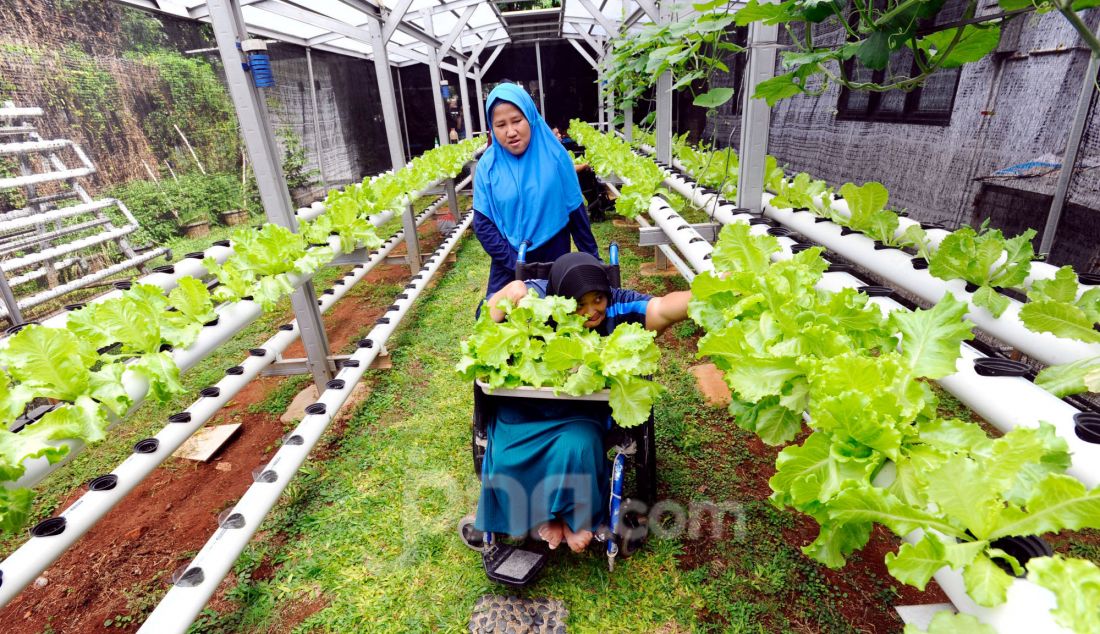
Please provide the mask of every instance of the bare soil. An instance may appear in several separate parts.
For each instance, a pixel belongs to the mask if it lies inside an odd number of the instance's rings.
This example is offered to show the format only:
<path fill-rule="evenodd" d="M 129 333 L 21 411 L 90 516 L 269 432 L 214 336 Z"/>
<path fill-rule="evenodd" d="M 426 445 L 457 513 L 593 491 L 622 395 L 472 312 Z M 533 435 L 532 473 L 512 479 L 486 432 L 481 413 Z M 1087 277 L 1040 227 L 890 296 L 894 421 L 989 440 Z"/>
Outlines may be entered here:
<path fill-rule="evenodd" d="M 286 431 L 277 414 L 249 411 L 249 406 L 263 401 L 286 378 L 261 376 L 245 387 L 209 424 L 242 423 L 239 435 L 206 464 L 170 457 L 44 573 L 46 586 L 30 586 L 0 612 L 4 634 L 35 634 L 51 630 L 59 634 L 134 631 L 163 594 L 174 570 L 188 563 L 216 529 L 218 513 L 232 506 L 252 483 L 252 469 L 267 463 Z M 379 265 L 327 313 L 324 320 L 332 351 L 346 347 L 380 317 L 393 298 L 371 296 L 371 287 L 403 283 L 411 275 L 406 265 Z M 325 605 L 323 598 L 289 605 L 283 623 L 297 624 Z M 328 454 L 339 441 L 350 413 L 346 413 L 334 422 L 329 442 L 315 449 L 314 458 Z M 434 222 L 429 220 L 420 229 L 422 251 L 429 254 L 440 241 Z M 213 608 L 234 609 L 222 594 L 236 582 L 230 573 L 209 605 Z M 253 574 L 270 578 L 275 568 L 266 561 Z M 60 507 L 65 509 L 85 492 L 83 488 L 74 490 Z M 286 357 L 305 356 L 299 342 L 288 349 Z M 255 537 L 281 543 L 283 536 L 267 534 Z M 119 625 L 118 616 L 133 618 Z M 405 253 L 403 245 L 393 255 Z"/>

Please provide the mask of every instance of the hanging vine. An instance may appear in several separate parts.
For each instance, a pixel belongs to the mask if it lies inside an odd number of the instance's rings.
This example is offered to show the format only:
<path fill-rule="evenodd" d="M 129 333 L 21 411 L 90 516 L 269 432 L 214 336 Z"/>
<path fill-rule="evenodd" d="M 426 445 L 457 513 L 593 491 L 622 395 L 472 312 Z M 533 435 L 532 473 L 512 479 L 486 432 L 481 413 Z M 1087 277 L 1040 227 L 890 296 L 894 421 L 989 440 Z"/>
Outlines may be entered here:
<path fill-rule="evenodd" d="M 999 0 L 1000 12 L 979 16 L 977 0 L 967 0 L 959 19 L 941 20 L 947 0 L 788 0 L 775 4 L 752 1 L 732 14 L 730 1 L 717 0 L 692 6 L 701 13 L 663 26 L 650 25 L 614 40 L 607 64 L 609 89 L 614 90 L 620 105 L 633 105 L 664 71 L 673 73 L 675 90 L 697 85 L 717 73 L 730 73 L 721 55 L 745 50 L 720 37 L 729 26 L 745 27 L 755 23 L 783 26 L 792 42 L 781 54 L 783 68 L 787 71 L 759 84 L 753 96 L 771 104 L 801 94 L 821 94 L 833 83 L 855 91 L 913 90 L 938 71 L 955 68 L 980 60 L 997 49 L 1003 24 L 1026 13 L 1060 11 L 1095 54 L 1100 54 L 1100 42 L 1076 12 L 1100 5 L 1100 0 Z M 715 88 L 695 96 L 694 104 L 713 109 L 733 97 L 733 88 Z M 911 66 L 916 70 L 910 74 L 887 72 L 883 81 L 860 80 L 867 71 L 886 71 Z M 815 34 L 840 31 L 844 37 L 815 42 Z"/>

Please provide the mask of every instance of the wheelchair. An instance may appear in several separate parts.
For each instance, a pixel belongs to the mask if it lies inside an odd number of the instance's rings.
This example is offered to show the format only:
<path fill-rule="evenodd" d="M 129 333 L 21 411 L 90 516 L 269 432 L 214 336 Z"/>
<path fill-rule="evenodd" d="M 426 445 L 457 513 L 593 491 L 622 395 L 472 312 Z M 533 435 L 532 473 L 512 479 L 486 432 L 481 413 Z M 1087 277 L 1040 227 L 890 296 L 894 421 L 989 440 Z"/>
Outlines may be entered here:
<path fill-rule="evenodd" d="M 642 546 L 648 537 L 647 513 L 654 503 L 656 495 L 656 464 L 653 411 L 642 425 L 629 428 L 620 427 L 609 414 L 604 438 L 604 449 L 611 458 L 608 476 L 610 480 L 609 525 L 597 527 L 592 544 L 602 544 L 607 554 L 609 569 L 613 570 L 616 558 L 630 556 Z M 473 516 L 466 516 L 459 525 L 459 534 L 467 546 L 482 553 L 487 576 L 492 581 L 514 587 L 522 587 L 532 582 L 547 561 L 548 548 L 544 542 L 528 538 L 518 546 L 507 545 L 497 535 L 481 533 L 473 525 Z M 471 447 L 474 472 L 481 480 L 483 461 L 489 446 L 488 427 L 495 418 L 496 406 L 500 399 L 517 398 L 516 391 L 503 390 L 489 394 L 475 381 Z M 517 258 L 516 279 L 523 281 L 531 279 L 548 279 L 551 263 L 526 263 L 526 244 L 522 244 Z M 609 249 L 608 275 L 613 288 L 621 285 L 618 261 L 618 244 L 612 243 Z M 580 400 L 566 395 L 556 396 L 546 391 L 546 400 Z"/>

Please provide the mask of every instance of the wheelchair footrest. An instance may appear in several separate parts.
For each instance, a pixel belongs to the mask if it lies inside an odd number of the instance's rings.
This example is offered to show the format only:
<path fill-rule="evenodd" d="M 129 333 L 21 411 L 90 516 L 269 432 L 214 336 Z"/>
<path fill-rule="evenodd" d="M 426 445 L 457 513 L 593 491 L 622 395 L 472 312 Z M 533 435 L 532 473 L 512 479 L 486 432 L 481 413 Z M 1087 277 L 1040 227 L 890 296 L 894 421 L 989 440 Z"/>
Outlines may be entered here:
<path fill-rule="evenodd" d="M 486 547 L 482 554 L 484 567 L 488 578 L 495 582 L 515 587 L 521 587 L 531 582 L 541 570 L 547 561 L 547 555 L 543 553 L 521 549 L 498 542 L 494 542 Z"/>

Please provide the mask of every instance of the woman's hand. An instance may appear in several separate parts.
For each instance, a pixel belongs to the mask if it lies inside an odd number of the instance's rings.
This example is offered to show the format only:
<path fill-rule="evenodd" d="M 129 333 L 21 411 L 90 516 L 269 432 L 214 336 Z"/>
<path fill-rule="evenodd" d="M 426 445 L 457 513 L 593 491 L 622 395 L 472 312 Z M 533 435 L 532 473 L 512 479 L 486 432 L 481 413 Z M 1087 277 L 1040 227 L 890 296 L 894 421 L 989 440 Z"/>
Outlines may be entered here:
<path fill-rule="evenodd" d="M 496 322 L 500 322 L 504 320 L 505 312 L 497 307 L 502 300 L 507 299 L 513 304 L 517 304 L 521 300 L 529 293 L 525 282 L 518 280 L 514 280 L 493 294 L 488 301 L 490 309 L 490 317 Z"/>

